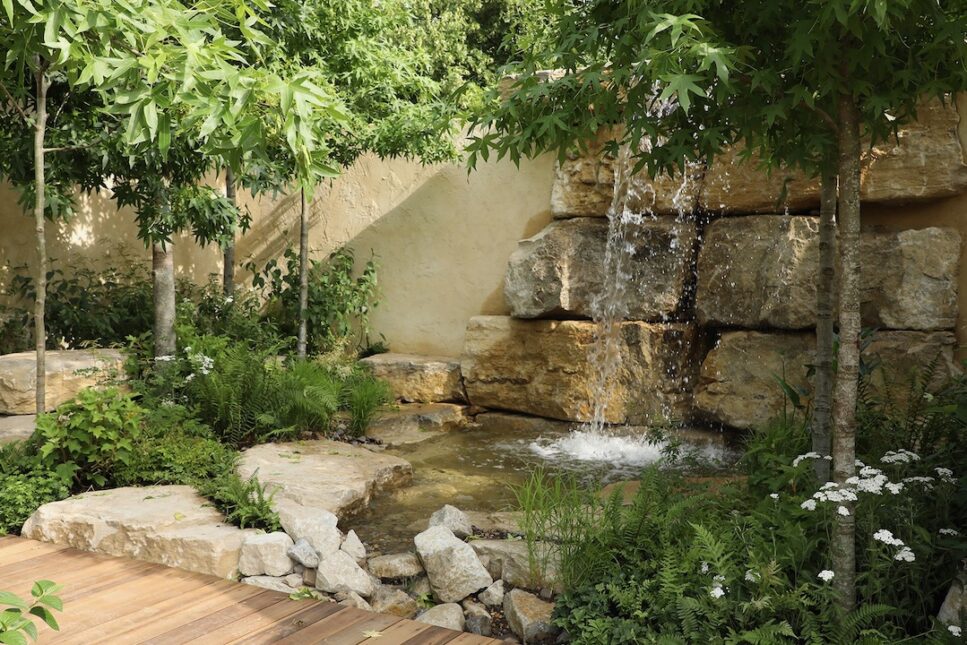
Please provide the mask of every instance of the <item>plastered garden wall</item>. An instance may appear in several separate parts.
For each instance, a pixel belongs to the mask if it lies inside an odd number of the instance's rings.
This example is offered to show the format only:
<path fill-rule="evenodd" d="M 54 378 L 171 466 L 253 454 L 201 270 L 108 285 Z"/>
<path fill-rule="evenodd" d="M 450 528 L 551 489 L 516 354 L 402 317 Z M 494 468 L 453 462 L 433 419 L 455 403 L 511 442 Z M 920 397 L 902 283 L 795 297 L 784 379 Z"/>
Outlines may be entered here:
<path fill-rule="evenodd" d="M 462 349 L 466 323 L 472 315 L 506 313 L 501 287 L 506 261 L 520 239 L 534 234 L 551 220 L 549 201 L 554 164 L 550 158 L 523 163 L 518 171 L 511 162 L 486 164 L 470 175 L 460 164 L 424 166 L 412 161 L 363 158 L 342 177 L 319 189 L 312 202 L 310 249 L 318 258 L 343 245 L 350 245 L 362 261 L 376 254 L 383 298 L 371 319 L 377 334 L 383 334 L 394 351 L 457 356 Z M 70 222 L 49 225 L 48 254 L 68 266 L 80 262 L 111 264 L 121 252 L 150 263 L 149 255 L 137 237 L 131 211 L 118 211 L 107 195 L 79 196 L 79 214 Z M 299 198 L 283 195 L 276 199 L 244 200 L 253 217 L 252 228 L 238 240 L 236 255 L 240 262 L 251 259 L 260 265 L 298 243 Z M 0 290 L 10 277 L 7 266 L 30 265 L 34 262 L 33 220 L 23 214 L 10 187 L 0 185 Z M 176 271 L 201 283 L 222 270 L 219 249 L 199 247 L 189 238 L 176 239 Z"/>

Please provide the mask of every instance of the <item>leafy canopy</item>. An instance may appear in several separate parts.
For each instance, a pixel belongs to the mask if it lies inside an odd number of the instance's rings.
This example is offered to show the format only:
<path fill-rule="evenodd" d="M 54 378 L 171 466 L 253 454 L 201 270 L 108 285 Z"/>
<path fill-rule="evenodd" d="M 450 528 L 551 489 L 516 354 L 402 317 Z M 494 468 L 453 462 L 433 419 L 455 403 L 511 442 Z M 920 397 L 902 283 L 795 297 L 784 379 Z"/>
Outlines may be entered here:
<path fill-rule="evenodd" d="M 838 124 L 830 115 L 839 95 L 847 95 L 858 105 L 866 132 L 875 141 L 889 136 L 898 125 L 915 118 L 916 105 L 923 95 L 938 96 L 967 88 L 967 46 L 963 37 L 967 5 L 926 0 L 782 0 L 766 2 L 755 0 L 592 0 L 578 3 L 567 0 L 546 0 L 545 7 L 551 26 L 549 35 L 507 70 L 516 74 L 504 98 L 492 93 L 490 105 L 474 120 L 479 132 L 470 142 L 470 166 L 494 153 L 515 160 L 551 151 L 563 156 L 569 149 L 586 144 L 603 126 L 624 125 L 610 147 L 626 144 L 635 152 L 639 169 L 647 166 L 651 174 L 681 170 L 687 161 L 708 161 L 728 146 L 744 139 L 747 153 L 758 152 L 767 163 L 798 166 L 815 173 L 828 160 Z"/>

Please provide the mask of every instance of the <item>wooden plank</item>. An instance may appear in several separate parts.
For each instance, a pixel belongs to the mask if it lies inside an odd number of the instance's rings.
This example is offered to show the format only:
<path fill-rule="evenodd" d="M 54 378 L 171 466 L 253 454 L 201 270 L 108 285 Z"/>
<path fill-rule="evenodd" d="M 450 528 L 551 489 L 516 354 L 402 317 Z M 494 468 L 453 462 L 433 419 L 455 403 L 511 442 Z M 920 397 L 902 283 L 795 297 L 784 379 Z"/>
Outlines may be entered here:
<path fill-rule="evenodd" d="M 450 642 L 463 633 L 436 626 L 431 626 L 431 628 L 416 635 L 407 640 L 403 641 L 403 645 L 441 645 Z"/>
<path fill-rule="evenodd" d="M 63 586 L 62 597 L 67 598 L 76 593 L 75 585 L 82 583 L 87 591 L 101 579 L 108 576 L 122 577 L 126 574 L 138 575 L 161 567 L 152 563 L 96 560 L 87 558 L 73 558 L 58 553 L 56 559 L 46 561 L 40 566 L 19 568 L 16 572 L 8 568 L 0 569 L 0 578 L 8 584 L 28 590 L 34 581 L 40 579 L 48 579 Z"/>
<path fill-rule="evenodd" d="M 94 643 L 105 634 L 109 634 L 119 640 L 127 631 L 146 625 L 156 624 L 170 610 L 181 610 L 195 607 L 201 602 L 214 595 L 212 589 L 213 583 L 205 585 L 198 585 L 182 593 L 147 607 L 142 607 L 133 612 L 101 623 L 86 630 L 72 630 L 69 638 L 64 638 L 64 643 L 78 642 L 89 643 Z"/>
<path fill-rule="evenodd" d="M 449 645 L 489 645 L 499 641 L 495 639 L 474 634 L 466 633 L 462 633 L 451 641 Z"/>
<path fill-rule="evenodd" d="M 31 557 L 42 554 L 65 550 L 70 547 L 53 545 L 41 542 L 24 540 L 14 537 L 11 541 L 0 543 L 0 567 L 10 564 L 20 562 Z"/>
<path fill-rule="evenodd" d="M 96 593 L 82 596 L 80 601 L 65 605 L 64 617 L 62 621 L 62 630 L 68 633 L 85 630 L 129 614 L 195 587 L 199 583 L 193 574 L 173 569 L 169 569 L 149 576 L 137 576 L 128 580 L 120 579 Z"/>
<path fill-rule="evenodd" d="M 254 612 L 262 611 L 285 600 L 284 596 L 277 592 L 263 590 L 262 592 L 245 600 L 202 617 L 188 622 L 181 622 L 165 632 L 144 642 L 144 644 L 159 645 L 179 645 L 203 634 L 207 634 L 244 617 Z M 211 643 L 219 642 L 212 639 Z"/>
<path fill-rule="evenodd" d="M 318 623 L 327 617 L 338 612 L 339 608 L 335 603 L 312 601 L 293 601 L 288 601 L 298 603 L 304 606 L 302 610 L 280 621 L 273 623 L 265 629 L 245 635 L 231 642 L 236 644 L 257 645 L 263 643 L 276 643 L 282 639 L 299 633 L 308 626 Z"/>
<path fill-rule="evenodd" d="M 326 645 L 357 645 L 361 643 L 372 643 L 377 642 L 383 632 L 390 627 L 405 620 L 396 616 L 385 614 L 373 614 L 369 619 L 354 628 L 347 629 L 332 635 L 325 640 Z"/>
<path fill-rule="evenodd" d="M 350 607 L 343 606 L 336 603 L 331 603 L 338 609 L 323 621 L 307 627 L 296 634 L 282 639 L 276 645 L 289 645 L 309 643 L 329 643 L 328 638 L 339 631 L 369 619 L 370 613 Z"/>
<path fill-rule="evenodd" d="M 228 589 L 223 589 L 220 581 L 200 588 L 195 592 L 171 599 L 167 602 L 154 605 L 150 610 L 151 614 L 133 614 L 121 621 L 118 627 L 110 632 L 115 638 L 109 638 L 103 641 L 88 641 L 109 643 L 126 642 L 141 642 L 158 637 L 175 628 L 255 597 L 266 590 L 249 585 L 231 584 Z"/>
<path fill-rule="evenodd" d="M 381 637 L 377 639 L 378 645 L 399 645 L 431 629 L 431 625 L 426 624 L 413 621 L 400 621 L 389 627 L 383 631 Z"/>
<path fill-rule="evenodd" d="M 280 621 L 305 609 L 301 603 L 291 600 L 279 593 L 283 597 L 277 603 L 235 619 L 232 623 L 221 626 L 217 629 L 200 631 L 191 636 L 198 636 L 181 642 L 187 643 L 228 643 L 265 628 L 275 622 Z"/>

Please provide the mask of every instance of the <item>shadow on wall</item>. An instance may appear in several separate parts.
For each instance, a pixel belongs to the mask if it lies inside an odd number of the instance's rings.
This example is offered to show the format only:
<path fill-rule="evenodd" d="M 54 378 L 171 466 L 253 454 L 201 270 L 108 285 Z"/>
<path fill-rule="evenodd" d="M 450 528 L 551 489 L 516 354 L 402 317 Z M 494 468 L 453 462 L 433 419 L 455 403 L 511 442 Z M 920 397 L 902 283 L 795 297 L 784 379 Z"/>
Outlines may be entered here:
<path fill-rule="evenodd" d="M 374 252 L 379 263 L 382 300 L 371 319 L 376 335 L 383 334 L 395 351 L 456 356 L 461 353 L 466 323 L 473 315 L 506 313 L 501 289 L 507 260 L 519 240 L 535 234 L 550 221 L 549 199 L 554 170 L 551 156 L 522 164 L 519 170 L 510 162 L 485 164 L 469 176 L 461 165 L 424 166 L 416 162 L 363 157 L 339 179 L 319 187 L 312 200 L 310 246 L 314 257 L 321 258 L 343 245 L 351 246 L 362 263 Z M 70 221 L 47 226 L 49 255 L 65 268 L 83 261 L 97 267 L 118 264 L 118 249 L 150 266 L 150 253 L 138 238 L 131 209 L 118 209 L 107 194 L 78 197 L 78 216 Z M 241 205 L 251 212 L 253 226 L 237 240 L 236 257 L 240 264 L 252 260 L 259 266 L 299 244 L 299 194 L 253 198 L 240 192 Z M 35 259 L 33 221 L 21 211 L 12 188 L 0 185 L 0 305 L 7 277 L 2 266 L 33 265 Z M 221 272 L 221 252 L 217 246 L 199 247 L 189 235 L 175 239 L 175 260 L 178 273 L 202 283 Z M 208 183 L 221 187 L 222 177 L 211 177 Z M 239 269 L 240 282 L 252 277 Z"/>
<path fill-rule="evenodd" d="M 520 240 L 537 232 L 550 221 L 549 198 L 554 162 L 550 158 L 522 164 L 520 171 L 511 163 L 487 164 L 469 176 L 461 166 L 450 165 L 426 167 L 411 162 L 364 159 L 342 177 L 316 192 L 310 209 L 310 246 L 314 257 L 322 257 L 344 244 L 353 248 L 360 263 L 376 255 L 382 298 L 371 319 L 376 336 L 383 334 L 394 351 L 455 356 L 461 354 L 466 323 L 473 315 L 505 313 L 502 285 L 507 259 Z M 272 208 L 253 218 L 252 228 L 238 241 L 238 256 L 262 266 L 268 259 L 280 257 L 286 248 L 297 248 L 299 228 L 299 196 L 291 195 L 275 202 Z"/>

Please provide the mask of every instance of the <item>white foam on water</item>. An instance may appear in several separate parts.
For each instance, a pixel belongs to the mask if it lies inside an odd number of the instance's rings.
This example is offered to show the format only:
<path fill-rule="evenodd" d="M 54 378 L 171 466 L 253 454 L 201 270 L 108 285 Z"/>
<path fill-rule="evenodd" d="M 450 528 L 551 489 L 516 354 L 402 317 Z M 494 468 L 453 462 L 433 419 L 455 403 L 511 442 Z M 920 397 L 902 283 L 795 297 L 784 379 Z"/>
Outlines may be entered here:
<path fill-rule="evenodd" d="M 565 436 L 546 440 L 541 438 L 528 445 L 531 452 L 548 461 L 572 461 L 608 463 L 614 466 L 625 466 L 642 467 L 659 462 L 665 443 L 651 440 L 646 437 L 623 436 L 590 430 L 575 430 Z"/>

